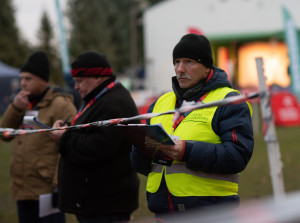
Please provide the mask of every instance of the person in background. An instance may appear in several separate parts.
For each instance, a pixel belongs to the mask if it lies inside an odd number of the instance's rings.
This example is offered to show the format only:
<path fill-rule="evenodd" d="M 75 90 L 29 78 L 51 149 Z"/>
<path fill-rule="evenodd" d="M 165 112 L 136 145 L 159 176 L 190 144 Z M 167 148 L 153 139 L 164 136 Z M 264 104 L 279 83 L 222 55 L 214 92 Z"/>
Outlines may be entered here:
<path fill-rule="evenodd" d="M 129 154 L 131 150 L 131 145 L 126 137 L 118 127 L 109 126 L 105 127 L 98 127 L 93 126 L 78 129 L 62 130 L 55 131 L 50 133 L 55 141 L 59 143 L 59 150 L 61 157 L 59 168 L 59 178 L 58 182 L 59 190 L 59 207 L 62 211 L 75 214 L 79 222 L 84 223 L 88 223 L 129 222 L 131 214 L 138 206 L 139 180 L 137 174 L 131 166 Z M 79 92 L 84 103 L 72 123 L 74 125 L 104 120 L 126 117 L 136 116 L 138 113 L 136 106 L 128 90 L 123 87 L 122 84 L 117 81 L 112 69 L 105 55 L 92 51 L 88 51 L 81 54 L 73 61 L 71 74 L 75 82 L 75 89 Z M 59 120 L 54 124 L 54 128 L 61 125 L 63 121 Z"/>
<path fill-rule="evenodd" d="M 44 194 L 51 193 L 57 185 L 57 173 L 59 157 L 58 148 L 57 144 L 51 139 L 47 133 L 26 134 L 12 138 L 2 138 L 9 141 L 14 139 L 11 166 L 11 172 L 12 184 L 11 189 L 13 198 L 17 201 L 18 218 L 20 223 L 61 223 L 65 222 L 64 213 L 60 212 L 43 217 L 39 217 L 39 195 Z M 37 128 L 46 128 L 43 126 L 52 126 L 55 120 L 60 119 L 71 121 L 76 114 L 76 109 L 73 103 L 72 96 L 64 94 L 59 87 L 48 84 L 49 76 L 49 64 L 47 55 L 41 51 L 37 51 L 31 55 L 26 63 L 22 66 L 20 71 L 21 89 L 14 98 L 12 103 L 8 107 L 4 114 L 1 124 L 1 128 L 24 128 L 28 129 Z M 40 122 L 42 126 L 37 127 L 38 123 L 33 120 Z"/>
<path fill-rule="evenodd" d="M 245 102 L 239 104 L 201 109 L 181 114 L 177 117 L 170 115 L 157 116 L 148 120 L 148 124 L 154 124 L 161 123 L 169 134 L 176 137 L 175 145 L 159 145 L 158 149 L 174 161 L 171 166 L 164 166 L 153 162 L 153 160 L 143 155 L 138 148 L 133 148 L 131 155 L 132 164 L 138 172 L 147 176 L 147 189 L 148 206 L 151 211 L 155 213 L 158 220 L 168 214 L 183 212 L 197 208 L 204 208 L 221 204 L 232 204 L 239 205 L 238 186 L 238 174 L 244 170 L 252 155 L 254 144 L 251 117 L 251 106 Z M 173 62 L 176 75 L 172 79 L 173 91 L 163 95 L 149 107 L 148 112 L 158 113 L 172 110 L 181 106 L 183 101 L 208 103 L 239 94 L 239 92 L 233 89 L 224 71 L 213 65 L 212 51 L 209 40 L 204 35 L 188 34 L 182 37 L 173 50 Z"/>

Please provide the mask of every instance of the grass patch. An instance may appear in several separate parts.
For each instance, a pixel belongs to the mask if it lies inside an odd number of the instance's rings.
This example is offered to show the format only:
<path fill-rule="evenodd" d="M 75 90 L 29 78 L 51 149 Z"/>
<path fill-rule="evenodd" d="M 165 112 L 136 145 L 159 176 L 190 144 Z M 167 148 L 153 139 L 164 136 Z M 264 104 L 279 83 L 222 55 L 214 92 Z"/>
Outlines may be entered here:
<path fill-rule="evenodd" d="M 248 165 L 245 171 L 240 174 L 240 192 L 241 200 L 247 200 L 256 198 L 260 198 L 264 196 L 272 196 L 273 193 L 271 181 L 269 163 L 267 153 L 266 143 L 264 141 L 262 136 L 256 136 L 253 156 Z M 300 158 L 299 142 L 299 138 L 300 127 L 296 127 L 288 128 L 279 127 L 276 129 L 277 137 L 279 142 L 282 162 L 283 166 L 283 175 L 286 193 L 300 189 L 300 179 L 294 175 L 300 170 L 299 156 Z"/>
<path fill-rule="evenodd" d="M 260 198 L 268 196 L 272 196 L 272 189 L 266 145 L 261 135 L 257 135 L 255 138 L 254 154 L 247 167 L 240 175 L 240 192 L 241 202 L 244 202 L 248 200 Z M 300 155 L 299 142 L 300 142 L 299 138 L 300 127 L 295 127 L 293 128 L 277 128 L 276 130 L 278 139 L 280 146 L 281 156 L 283 164 L 283 173 L 285 184 L 285 188 L 287 192 L 299 190 L 300 186 L 300 179 L 294 174 L 300 172 L 300 164 L 299 159 Z M 9 169 L 11 154 L 11 143 L 0 142 L 0 223 L 12 223 L 17 222 L 17 217 L 15 201 L 13 201 L 9 190 L 10 184 Z M 141 182 L 139 202 L 140 206 L 133 214 L 133 219 L 138 220 L 147 216 L 152 216 L 152 213 L 147 209 L 146 192 L 145 194 L 146 177 L 139 175 Z M 76 218 L 72 215 L 67 214 L 67 223 L 77 223 Z"/>
<path fill-rule="evenodd" d="M 0 141 L 0 222 L 7 223 L 11 223 L 18 222 L 17 217 L 16 206 L 16 202 L 11 198 L 10 189 L 10 173 L 9 169 L 10 169 L 11 150 L 11 143 L 8 143 Z"/>

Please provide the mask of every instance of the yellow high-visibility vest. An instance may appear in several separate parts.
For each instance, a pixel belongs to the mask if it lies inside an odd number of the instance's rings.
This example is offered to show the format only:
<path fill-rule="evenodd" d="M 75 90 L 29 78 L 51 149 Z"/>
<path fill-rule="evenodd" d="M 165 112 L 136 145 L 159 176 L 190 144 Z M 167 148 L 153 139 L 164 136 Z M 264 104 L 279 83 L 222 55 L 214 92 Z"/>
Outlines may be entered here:
<path fill-rule="evenodd" d="M 165 176 L 166 183 L 169 190 L 173 195 L 181 197 L 190 196 L 224 196 L 237 195 L 238 191 L 238 174 L 212 174 L 201 171 L 192 170 L 187 168 L 185 162 L 181 162 L 173 161 L 172 166 L 164 166 L 153 163 L 151 172 L 148 176 L 147 185 L 147 191 L 154 194 L 158 189 L 164 174 Z M 217 144 L 222 143 L 220 137 L 213 132 L 212 125 L 212 121 L 217 107 L 208 108 L 195 110 L 186 116 L 172 134 L 173 129 L 172 114 L 155 117 L 150 120 L 150 124 L 154 124 L 161 123 L 167 132 L 175 136 L 179 136 L 181 140 L 188 140 L 199 141 Z M 174 92 L 169 92 L 160 97 L 155 104 L 153 111 L 154 113 L 167 111 L 175 108 L 176 98 Z M 231 92 L 238 92 L 231 88 L 224 87 L 209 92 L 202 103 L 207 103 L 218 100 L 224 99 L 227 94 Z M 250 111 L 252 107 L 248 104 Z"/>

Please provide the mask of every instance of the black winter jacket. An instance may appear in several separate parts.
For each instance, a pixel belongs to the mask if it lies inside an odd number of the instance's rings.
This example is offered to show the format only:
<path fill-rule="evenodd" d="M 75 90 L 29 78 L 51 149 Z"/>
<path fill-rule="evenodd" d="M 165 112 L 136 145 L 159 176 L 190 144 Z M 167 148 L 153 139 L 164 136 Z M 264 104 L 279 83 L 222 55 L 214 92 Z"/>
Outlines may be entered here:
<path fill-rule="evenodd" d="M 244 170 L 252 155 L 254 143 L 253 136 L 252 123 L 249 109 L 246 103 L 240 103 L 240 104 L 218 107 L 212 121 L 212 129 L 222 140 L 222 144 L 214 144 L 200 141 L 186 142 L 186 147 L 184 156 L 182 161 L 186 162 L 187 167 L 194 170 L 200 170 L 208 173 L 227 174 L 233 174 L 238 173 Z M 205 84 L 200 91 L 186 101 L 196 101 L 207 92 L 222 87 L 232 87 L 225 72 L 219 68 L 213 67 L 213 76 Z M 168 208 L 168 199 L 165 199 L 163 194 L 167 195 L 167 190 L 164 179 L 158 192 L 154 194 L 148 193 L 148 205 L 151 210 L 156 213 L 167 212 Z M 137 149 L 133 148 L 131 155 L 132 164 L 137 171 L 147 176 L 151 171 L 151 166 L 152 160 L 139 153 Z M 197 206 L 198 198 L 192 201 L 188 198 L 180 198 L 180 203 L 192 202 L 191 206 Z M 152 113 L 156 101 L 148 108 L 148 113 Z M 238 93 L 232 92 L 225 96 L 228 97 L 238 95 Z M 179 108 L 183 101 L 177 98 Z M 176 197 L 172 196 L 174 202 L 176 202 Z M 173 82 L 177 82 L 176 77 L 174 77 Z M 231 199 L 235 200 L 239 198 L 234 197 Z M 210 203 L 205 201 L 203 205 Z M 175 204 L 173 209 L 176 209 Z M 199 205 L 202 205 L 200 201 Z"/>
<path fill-rule="evenodd" d="M 61 154 L 61 160 L 59 168 L 59 208 L 63 211 L 77 214 L 92 215 L 116 215 L 129 214 L 138 207 L 138 195 L 139 181 L 136 173 L 131 166 L 129 157 L 131 145 L 117 127 L 88 127 L 79 129 L 66 131 L 61 138 L 60 143 L 59 150 Z M 128 91 L 118 82 L 114 87 L 107 91 L 79 116 L 75 123 L 76 124 L 88 123 L 103 120 L 134 116 L 138 114 L 137 109 Z M 115 79 L 111 78 L 99 86 L 87 96 L 91 99 Z"/>

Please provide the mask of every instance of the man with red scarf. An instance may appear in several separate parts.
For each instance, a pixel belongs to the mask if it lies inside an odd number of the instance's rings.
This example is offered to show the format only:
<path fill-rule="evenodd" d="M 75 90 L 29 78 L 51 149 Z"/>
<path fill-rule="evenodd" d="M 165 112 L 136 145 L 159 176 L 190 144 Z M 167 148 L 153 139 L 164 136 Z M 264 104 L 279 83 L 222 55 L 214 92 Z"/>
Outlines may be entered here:
<path fill-rule="evenodd" d="M 109 126 L 111 127 L 91 127 L 65 131 L 57 131 L 50 133 L 54 139 L 59 143 L 59 151 L 61 154 L 61 160 L 59 168 L 59 208 L 65 212 L 74 213 L 79 221 L 87 223 L 94 222 L 122 222 L 130 220 L 130 215 L 138 206 L 138 195 L 139 181 L 136 172 L 131 168 L 129 155 L 131 149 L 131 145 L 126 138 L 117 127 Z M 137 109 L 129 91 L 118 82 L 105 55 L 96 52 L 88 51 L 78 56 L 72 64 L 72 69 L 71 73 L 75 83 L 75 88 L 80 94 L 84 102 L 72 124 L 80 124 L 123 117 L 128 117 L 138 115 Z M 57 127 L 61 125 L 63 121 L 59 119 L 53 127 Z"/>

